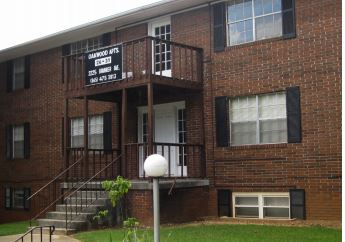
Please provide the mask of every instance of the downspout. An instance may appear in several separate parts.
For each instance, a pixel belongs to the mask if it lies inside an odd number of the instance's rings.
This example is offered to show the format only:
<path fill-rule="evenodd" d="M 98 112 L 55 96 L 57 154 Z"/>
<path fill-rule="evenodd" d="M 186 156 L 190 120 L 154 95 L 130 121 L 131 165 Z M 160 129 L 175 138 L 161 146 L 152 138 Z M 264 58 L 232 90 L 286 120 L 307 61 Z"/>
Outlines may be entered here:
<path fill-rule="evenodd" d="M 209 39 L 209 49 L 210 57 L 209 61 L 210 65 L 209 67 L 210 75 L 210 84 L 211 104 L 211 108 L 212 112 L 211 113 L 212 123 L 211 127 L 212 125 L 211 131 L 212 129 L 212 148 L 213 168 L 213 177 L 214 187 L 216 187 L 216 172 L 215 168 L 216 164 L 214 157 L 215 144 L 214 139 L 214 99 L 213 80 L 213 61 L 212 42 L 212 37 L 213 33 L 212 28 L 212 9 L 210 1 L 208 4 L 209 8 L 209 34 L 210 32 Z"/>

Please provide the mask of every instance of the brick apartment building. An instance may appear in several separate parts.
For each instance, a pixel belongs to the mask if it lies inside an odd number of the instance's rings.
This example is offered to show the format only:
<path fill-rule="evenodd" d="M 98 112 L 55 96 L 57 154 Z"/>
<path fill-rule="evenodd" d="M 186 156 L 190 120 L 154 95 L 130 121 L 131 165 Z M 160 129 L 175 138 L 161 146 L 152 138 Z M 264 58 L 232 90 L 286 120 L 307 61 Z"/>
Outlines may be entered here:
<path fill-rule="evenodd" d="M 152 189 L 143 169 L 143 160 L 150 153 L 161 153 L 169 162 L 169 171 L 162 180 L 161 205 L 162 221 L 167 222 L 189 221 L 209 216 L 227 216 L 236 218 L 332 220 L 341 221 L 341 0 L 335 0 L 238 0 L 220 1 L 192 0 L 160 2 L 1 51 L 0 56 L 0 222 L 43 217 L 72 191 L 92 189 L 84 181 L 94 182 L 122 175 L 134 182 L 126 200 L 127 213 L 149 224 L 152 220 Z M 118 64 L 107 69 L 90 69 L 90 63 L 105 67 L 110 59 Z M 116 71 L 113 76 L 101 74 Z M 104 59 L 92 59 L 104 55 Z"/>

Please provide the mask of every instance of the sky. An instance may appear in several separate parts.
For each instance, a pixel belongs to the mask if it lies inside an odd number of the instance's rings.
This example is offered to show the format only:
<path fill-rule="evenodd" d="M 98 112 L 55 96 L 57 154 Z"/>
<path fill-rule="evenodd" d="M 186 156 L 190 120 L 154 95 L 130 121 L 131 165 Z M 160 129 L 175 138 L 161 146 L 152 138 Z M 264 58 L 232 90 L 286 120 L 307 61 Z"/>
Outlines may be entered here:
<path fill-rule="evenodd" d="M 0 27 L 1 31 L 0 46 L 0 50 L 61 31 L 73 27 L 92 21 L 118 13 L 159 1 L 160 0 L 71 0 L 15 0 L 5 1 L 1 1 Z"/>

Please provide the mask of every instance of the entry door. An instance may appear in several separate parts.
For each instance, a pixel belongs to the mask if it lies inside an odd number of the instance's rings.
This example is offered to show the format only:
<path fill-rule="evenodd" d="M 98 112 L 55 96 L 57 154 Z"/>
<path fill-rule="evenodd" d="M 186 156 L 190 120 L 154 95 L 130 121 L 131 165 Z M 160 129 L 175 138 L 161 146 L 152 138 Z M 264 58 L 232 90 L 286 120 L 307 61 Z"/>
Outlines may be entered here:
<path fill-rule="evenodd" d="M 160 75 L 160 72 L 162 68 L 162 75 L 164 76 L 171 77 L 171 45 L 164 43 L 161 44 L 159 41 L 154 41 L 153 46 L 153 63 L 155 63 L 153 67 L 154 69 L 153 71 L 158 75 Z M 170 18 L 151 23 L 149 31 L 149 33 L 151 36 L 170 41 L 171 39 L 171 27 Z"/>
<path fill-rule="evenodd" d="M 155 108 L 155 123 L 154 121 L 155 131 L 154 140 L 158 143 L 176 143 L 177 139 L 176 138 L 176 113 L 174 105 L 163 105 Z M 170 159 L 170 171 L 172 176 L 177 175 L 176 171 L 177 167 L 177 148 L 173 146 L 169 147 L 167 146 L 161 147 L 163 146 L 157 146 L 157 153 L 165 157 L 168 162 Z M 170 154 L 168 153 L 170 148 Z"/>
<path fill-rule="evenodd" d="M 155 142 L 160 143 L 177 143 L 186 141 L 181 139 L 181 132 L 184 132 L 183 135 L 185 134 L 185 126 L 182 131 L 179 125 L 181 118 L 181 110 L 185 110 L 185 102 L 175 102 L 177 103 L 172 103 L 157 105 L 154 106 L 154 138 Z M 182 150 L 180 151 L 176 146 L 170 146 L 170 155 L 169 152 L 169 147 L 165 145 L 164 150 L 161 146 L 157 146 L 157 153 L 162 155 L 169 161 L 170 159 L 170 172 L 172 176 L 181 176 L 182 170 L 183 168 L 183 175 L 187 177 L 187 168 L 185 160 L 186 153 Z M 138 134 L 139 142 L 147 142 L 147 107 L 138 107 L 138 126 Z M 144 157 L 144 149 L 139 150 L 139 155 L 140 159 L 139 164 L 140 174 L 143 175 L 143 163 L 146 157 Z"/>

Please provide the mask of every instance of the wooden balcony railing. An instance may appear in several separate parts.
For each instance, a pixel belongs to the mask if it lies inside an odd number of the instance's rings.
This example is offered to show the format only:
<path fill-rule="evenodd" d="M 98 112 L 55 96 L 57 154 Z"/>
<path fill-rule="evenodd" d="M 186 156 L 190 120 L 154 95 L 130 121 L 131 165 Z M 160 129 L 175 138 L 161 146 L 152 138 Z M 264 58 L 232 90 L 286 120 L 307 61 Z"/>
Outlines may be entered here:
<path fill-rule="evenodd" d="M 203 145 L 195 144 L 164 143 L 155 142 L 153 145 L 153 152 L 160 154 L 165 157 L 168 162 L 168 170 L 165 176 L 167 178 L 204 178 L 206 173 L 204 151 Z M 133 179 L 143 179 L 147 178 L 143 168 L 143 164 L 146 157 L 150 155 L 149 150 L 149 145 L 146 143 L 133 143 L 125 145 L 126 173 L 126 177 Z"/>
<path fill-rule="evenodd" d="M 99 149 L 88 149 L 88 158 L 87 160 L 83 158 L 79 165 L 74 167 L 67 172 L 66 171 L 65 181 L 85 180 L 89 179 L 91 174 L 95 174 L 109 164 L 112 160 L 120 155 L 120 150 L 116 149 L 107 150 Z M 114 164 L 103 172 L 99 173 L 96 178 L 100 180 L 109 179 L 117 176 L 120 171 L 119 164 L 118 162 L 116 167 Z M 75 161 L 80 159 L 80 157 L 84 157 L 84 148 L 68 148 L 68 154 L 69 154 L 67 162 L 70 163 L 74 163 Z M 70 164 L 65 164 L 67 168 Z"/>
<path fill-rule="evenodd" d="M 159 77 L 191 81 L 192 82 L 202 82 L 203 68 L 202 69 L 203 53 L 203 49 L 183 44 L 148 36 L 142 38 L 122 43 L 123 49 L 122 56 L 123 54 L 122 81 L 140 80 L 144 82 L 150 78 Z M 96 88 L 93 86 L 85 87 L 85 58 L 84 53 L 65 56 L 63 56 L 63 75 L 65 87 L 65 91 L 80 90 L 87 88 Z"/>

